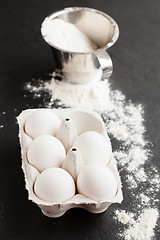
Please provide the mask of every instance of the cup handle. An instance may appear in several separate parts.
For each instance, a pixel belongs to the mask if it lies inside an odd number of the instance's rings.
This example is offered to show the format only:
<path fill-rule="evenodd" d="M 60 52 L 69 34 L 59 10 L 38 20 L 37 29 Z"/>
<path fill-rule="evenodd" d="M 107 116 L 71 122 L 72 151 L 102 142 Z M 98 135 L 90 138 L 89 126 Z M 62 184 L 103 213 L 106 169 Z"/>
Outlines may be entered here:
<path fill-rule="evenodd" d="M 96 50 L 96 55 L 98 59 L 100 66 L 100 67 L 102 70 L 102 77 L 107 78 L 109 78 L 111 75 L 113 71 L 113 64 L 111 59 L 108 53 L 104 50 L 98 50 L 97 52 Z"/>

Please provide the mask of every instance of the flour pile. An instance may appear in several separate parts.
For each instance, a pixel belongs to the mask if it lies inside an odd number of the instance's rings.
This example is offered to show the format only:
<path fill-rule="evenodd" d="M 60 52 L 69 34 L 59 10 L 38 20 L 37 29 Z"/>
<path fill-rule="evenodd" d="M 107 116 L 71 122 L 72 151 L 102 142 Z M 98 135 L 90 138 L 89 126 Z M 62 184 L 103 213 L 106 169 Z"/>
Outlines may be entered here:
<path fill-rule="evenodd" d="M 85 84 L 79 84 L 81 85 L 76 84 L 70 85 L 72 84 L 62 84 L 61 81 L 60 81 L 56 79 L 61 79 L 61 75 L 58 74 L 54 72 L 50 81 L 46 82 L 42 80 L 37 80 L 39 81 L 34 80 L 31 82 L 26 83 L 25 88 L 27 90 L 28 90 L 33 93 L 35 98 L 41 98 L 43 94 L 46 97 L 42 98 L 44 106 L 48 107 L 52 107 L 56 102 L 56 107 L 60 107 L 65 104 L 66 107 L 78 107 L 90 109 L 93 109 L 101 112 L 109 108 L 110 104 L 110 100 L 109 93 L 110 92 L 108 82 L 107 80 Z M 57 106 L 57 99 L 59 103 Z"/>
<path fill-rule="evenodd" d="M 117 239 L 134 240 L 148 240 L 154 238 L 154 229 L 156 226 L 159 215 L 158 208 L 159 203 L 158 194 L 160 187 L 160 176 L 157 169 L 152 165 L 152 155 L 150 151 L 151 144 L 145 139 L 144 114 L 142 105 L 136 105 L 131 102 L 126 100 L 124 95 L 119 91 L 112 90 L 110 85 L 107 80 L 85 87 L 75 88 L 75 86 L 68 88 L 62 85 L 61 86 L 56 83 L 57 76 L 54 72 L 51 82 L 45 82 L 41 80 L 30 82 L 25 85 L 26 95 L 28 90 L 36 100 L 38 98 L 43 99 L 43 103 L 38 107 L 81 107 L 89 109 L 93 109 L 99 111 L 106 125 L 106 128 L 111 138 L 115 158 L 118 162 L 118 166 L 122 180 L 124 197 L 125 208 L 122 207 L 123 203 L 117 207 L 114 213 L 114 218 L 120 229 L 121 229 L 116 237 Z"/>
<path fill-rule="evenodd" d="M 47 18 L 43 24 L 42 27 L 42 34 L 46 41 L 52 45 L 53 45 L 61 49 L 65 49 L 66 51 L 77 52 L 89 52 L 93 50 L 97 49 L 96 45 L 82 32 L 76 27 L 72 24 L 70 23 L 57 18 L 55 19 L 51 19 Z"/>

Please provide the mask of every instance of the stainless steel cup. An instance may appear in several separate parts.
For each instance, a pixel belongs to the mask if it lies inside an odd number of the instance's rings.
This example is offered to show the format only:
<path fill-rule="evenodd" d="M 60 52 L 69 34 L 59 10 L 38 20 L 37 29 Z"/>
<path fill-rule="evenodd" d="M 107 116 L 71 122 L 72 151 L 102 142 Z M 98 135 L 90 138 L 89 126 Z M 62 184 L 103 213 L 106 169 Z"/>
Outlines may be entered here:
<path fill-rule="evenodd" d="M 57 69 L 62 72 L 63 76 L 63 81 L 69 83 L 82 84 L 100 80 L 104 75 L 106 79 L 111 76 L 113 69 L 112 61 L 106 50 L 110 47 L 115 43 L 119 36 L 119 29 L 117 23 L 108 15 L 100 11 L 93 9 L 89 8 L 77 7 L 72 7 L 70 8 L 66 8 L 60 11 L 55 12 L 44 19 L 41 28 L 41 32 L 44 39 L 50 46 L 57 63 Z M 67 51 L 58 47 L 47 40 L 47 36 L 45 34 L 45 28 L 49 21 L 53 21 L 57 18 L 73 24 L 82 32 L 97 46 L 97 50 L 93 50 L 89 52 L 73 52 Z"/>

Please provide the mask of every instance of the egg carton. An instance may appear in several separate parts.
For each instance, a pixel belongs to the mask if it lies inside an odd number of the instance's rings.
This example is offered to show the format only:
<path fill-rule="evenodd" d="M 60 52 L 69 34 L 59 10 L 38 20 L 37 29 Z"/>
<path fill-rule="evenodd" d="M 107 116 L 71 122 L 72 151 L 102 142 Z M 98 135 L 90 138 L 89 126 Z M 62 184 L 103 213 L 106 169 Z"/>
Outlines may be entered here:
<path fill-rule="evenodd" d="M 110 158 L 110 162 L 107 165 L 111 170 L 116 177 L 117 185 L 118 186 L 116 195 L 112 198 L 107 200 L 101 201 L 96 201 L 79 194 L 74 195 L 72 198 L 62 203 L 50 203 L 42 200 L 37 197 L 33 189 L 35 181 L 39 175 L 39 171 L 28 162 L 27 157 L 27 152 L 29 145 L 33 140 L 32 138 L 28 136 L 25 132 L 25 124 L 28 117 L 34 112 L 41 109 L 29 109 L 22 112 L 17 118 L 19 126 L 19 136 L 21 148 L 22 168 L 24 173 L 25 183 L 26 188 L 28 191 L 28 199 L 32 201 L 38 205 L 42 211 L 44 215 L 48 216 L 53 218 L 62 216 L 68 209 L 75 208 L 83 208 L 93 213 L 100 213 L 104 211 L 113 203 L 122 203 L 123 197 L 120 177 L 117 169 L 117 165 L 112 153 Z M 89 131 L 96 131 L 104 136 L 108 141 L 109 139 L 105 127 L 104 123 L 101 117 L 96 112 L 78 109 L 71 109 L 53 109 L 52 111 L 60 118 L 61 124 L 59 128 L 57 133 L 57 137 L 61 140 L 66 150 L 66 151 L 70 151 L 70 157 L 67 164 L 63 164 L 72 176 L 74 180 L 77 176 L 79 171 L 78 158 L 79 157 L 76 151 L 73 151 L 69 150 L 72 146 L 74 142 L 75 138 L 84 132 Z M 111 152 L 112 152 L 112 148 L 110 146 Z"/>

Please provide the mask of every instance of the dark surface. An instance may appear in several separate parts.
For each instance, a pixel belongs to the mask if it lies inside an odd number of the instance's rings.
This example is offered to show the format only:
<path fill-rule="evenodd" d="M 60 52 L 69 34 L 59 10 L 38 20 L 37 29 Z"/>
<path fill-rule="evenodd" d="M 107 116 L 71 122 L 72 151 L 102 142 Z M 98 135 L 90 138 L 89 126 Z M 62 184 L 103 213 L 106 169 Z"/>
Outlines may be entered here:
<path fill-rule="evenodd" d="M 153 163 L 160 168 L 159 156 L 160 146 L 160 106 L 159 108 L 160 97 L 160 1 L 140 0 L 123 0 L 119 1 L 111 0 L 95 0 L 82 2 L 55 0 L 45 1 L 39 0 L 21 1 L 13 0 L 15 1 L 0 0 L 0 95 L 0 112 L 5 111 L 7 114 L 0 117 L 0 124 L 4 124 L 4 128 L 0 130 L 0 239 L 5 240 L 16 239 L 14 240 L 47 239 L 88 239 L 95 240 L 100 239 L 111 240 L 118 239 L 116 234 L 121 226 L 115 223 L 111 217 L 115 206 L 109 208 L 107 212 L 97 215 L 92 214 L 82 209 L 73 209 L 69 211 L 62 217 L 58 219 L 50 219 L 44 216 L 36 205 L 27 200 L 27 192 L 25 189 L 23 175 L 21 168 L 20 148 L 17 136 L 18 130 L 15 117 L 25 108 L 38 106 L 38 102 L 29 98 L 24 98 L 23 84 L 33 78 L 44 77 L 53 70 L 53 62 L 51 52 L 49 48 L 43 40 L 40 33 L 40 26 L 43 19 L 52 12 L 68 6 L 85 6 L 99 9 L 111 15 L 117 22 L 120 28 L 120 37 L 118 41 L 110 50 L 110 54 L 114 64 L 114 72 L 112 76 L 113 87 L 120 90 L 130 99 L 135 103 L 143 103 L 145 110 L 145 114 L 147 133 L 153 144 Z M 127 205 L 130 200 L 128 197 L 122 205 Z M 155 239 L 160 239 L 160 235 L 157 233 Z"/>

